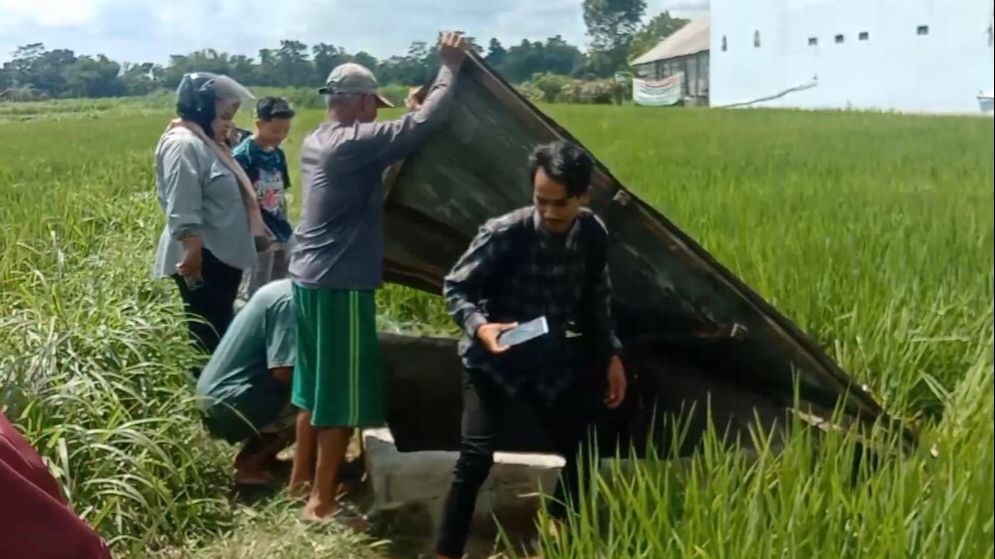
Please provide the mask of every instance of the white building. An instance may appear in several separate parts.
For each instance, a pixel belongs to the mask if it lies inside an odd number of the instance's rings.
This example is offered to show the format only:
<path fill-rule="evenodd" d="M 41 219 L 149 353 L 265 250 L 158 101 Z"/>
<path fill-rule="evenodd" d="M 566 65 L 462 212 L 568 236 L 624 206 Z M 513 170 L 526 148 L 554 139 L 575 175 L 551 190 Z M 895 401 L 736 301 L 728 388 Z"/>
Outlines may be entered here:
<path fill-rule="evenodd" d="M 990 97 L 993 86 L 993 0 L 711 0 L 711 56 L 710 94 L 712 106 L 737 105 L 814 108 L 846 108 L 933 112 L 979 113 L 979 97 Z"/>

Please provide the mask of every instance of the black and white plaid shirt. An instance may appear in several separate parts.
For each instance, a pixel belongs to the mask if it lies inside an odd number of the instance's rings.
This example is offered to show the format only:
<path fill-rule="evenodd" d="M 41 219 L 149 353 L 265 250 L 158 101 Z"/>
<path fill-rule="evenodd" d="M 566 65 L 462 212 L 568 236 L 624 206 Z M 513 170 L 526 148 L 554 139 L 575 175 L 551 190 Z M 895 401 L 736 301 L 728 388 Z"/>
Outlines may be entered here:
<path fill-rule="evenodd" d="M 527 382 L 535 381 L 534 388 L 551 402 L 570 384 L 575 370 L 567 353 L 566 339 L 575 334 L 584 336 L 584 344 L 595 355 L 606 357 L 621 351 L 621 344 L 615 335 L 611 315 L 611 287 L 605 257 L 608 241 L 607 231 L 595 214 L 585 209 L 578 216 L 571 230 L 566 235 L 558 236 L 546 232 L 534 207 L 528 206 L 488 221 L 445 279 L 443 291 L 451 316 L 464 329 L 458 348 L 465 368 L 486 372 L 512 395 Z M 475 334 L 478 327 L 487 322 L 525 322 L 541 316 L 546 317 L 551 333 L 496 355 L 487 352 Z"/>

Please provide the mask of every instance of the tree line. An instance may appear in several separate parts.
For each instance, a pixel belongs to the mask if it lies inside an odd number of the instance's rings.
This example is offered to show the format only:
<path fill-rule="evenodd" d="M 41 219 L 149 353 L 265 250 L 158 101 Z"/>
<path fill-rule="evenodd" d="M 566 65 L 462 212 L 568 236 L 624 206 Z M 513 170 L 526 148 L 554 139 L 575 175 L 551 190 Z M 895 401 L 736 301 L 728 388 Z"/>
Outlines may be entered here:
<path fill-rule="evenodd" d="M 182 55 L 172 55 L 166 64 L 117 62 L 103 55 L 79 55 L 68 49 L 49 50 L 41 43 L 28 44 L 18 48 L 0 69 L 0 95 L 8 99 L 87 97 L 106 97 L 147 94 L 156 90 L 176 88 L 184 72 L 205 71 L 228 75 L 247 85 L 309 87 L 321 84 L 332 67 L 345 62 L 356 62 L 373 69 L 382 84 L 414 85 L 424 83 L 434 75 L 437 62 L 435 42 L 414 41 L 406 53 L 379 60 L 364 51 L 352 53 L 332 43 L 320 43 L 309 46 L 298 40 L 282 40 L 277 48 L 260 49 L 255 57 L 206 49 Z M 605 78 L 627 68 L 628 62 L 683 25 L 688 21 L 663 12 L 644 24 L 645 0 L 584 0 L 584 17 L 591 46 L 586 52 L 557 35 L 542 41 L 523 40 L 507 47 L 494 37 L 484 46 L 469 37 L 470 45 L 508 80 L 514 83 L 525 82 L 537 74 L 554 74 L 583 79 Z"/>

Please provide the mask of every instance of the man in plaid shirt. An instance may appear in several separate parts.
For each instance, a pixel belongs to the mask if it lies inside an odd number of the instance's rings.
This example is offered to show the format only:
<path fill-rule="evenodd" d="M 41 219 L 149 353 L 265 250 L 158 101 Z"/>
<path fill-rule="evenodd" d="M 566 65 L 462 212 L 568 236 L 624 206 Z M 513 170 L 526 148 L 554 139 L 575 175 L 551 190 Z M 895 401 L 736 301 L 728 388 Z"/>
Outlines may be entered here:
<path fill-rule="evenodd" d="M 606 261 L 608 234 L 600 220 L 586 206 L 594 160 L 584 151 L 569 142 L 556 142 L 536 148 L 529 162 L 534 189 L 532 205 L 488 221 L 445 279 L 444 294 L 453 319 L 464 329 L 459 348 L 465 369 L 461 449 L 435 549 L 441 559 L 462 557 L 479 488 L 487 478 L 507 411 L 512 400 L 524 401 L 537 412 L 556 452 L 566 460 L 549 512 L 555 518 L 564 518 L 567 502 L 577 502 L 578 469 L 588 462 L 577 458 L 586 454 L 587 429 L 600 403 L 615 409 L 624 399 L 626 388 L 620 343 L 614 333 L 610 310 L 611 289 Z M 518 324 L 545 315 L 550 333 L 513 347 L 502 346 L 498 336 Z"/>

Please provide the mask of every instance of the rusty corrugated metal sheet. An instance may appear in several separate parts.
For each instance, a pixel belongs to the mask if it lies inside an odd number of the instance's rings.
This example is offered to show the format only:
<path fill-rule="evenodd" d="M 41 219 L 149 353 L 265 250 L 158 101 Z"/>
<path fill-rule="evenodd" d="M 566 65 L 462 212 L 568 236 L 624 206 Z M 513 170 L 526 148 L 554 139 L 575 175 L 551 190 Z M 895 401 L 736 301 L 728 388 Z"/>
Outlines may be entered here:
<path fill-rule="evenodd" d="M 818 345 L 658 211 L 625 188 L 601 162 L 597 163 L 591 206 L 605 221 L 613 238 L 609 259 L 615 291 L 614 307 L 620 336 L 630 351 L 625 365 L 643 379 L 639 414 L 653 414 L 662 391 L 685 380 L 674 376 L 674 370 L 712 380 L 689 389 L 686 399 L 699 400 L 708 392 L 708 382 L 738 387 L 770 409 L 788 410 L 792 403 L 794 378 L 798 379 L 800 395 L 807 412 L 825 417 L 840 403 L 848 416 L 869 421 L 885 415 L 876 400 L 852 380 Z M 474 54 L 462 68 L 450 124 L 423 149 L 392 172 L 386 207 L 386 271 L 389 280 L 439 294 L 443 277 L 485 220 L 531 202 L 531 188 L 526 160 L 534 145 L 560 138 L 578 142 L 568 131 L 537 109 Z M 637 431 L 648 429 L 647 418 L 637 419 L 642 425 Z"/>

